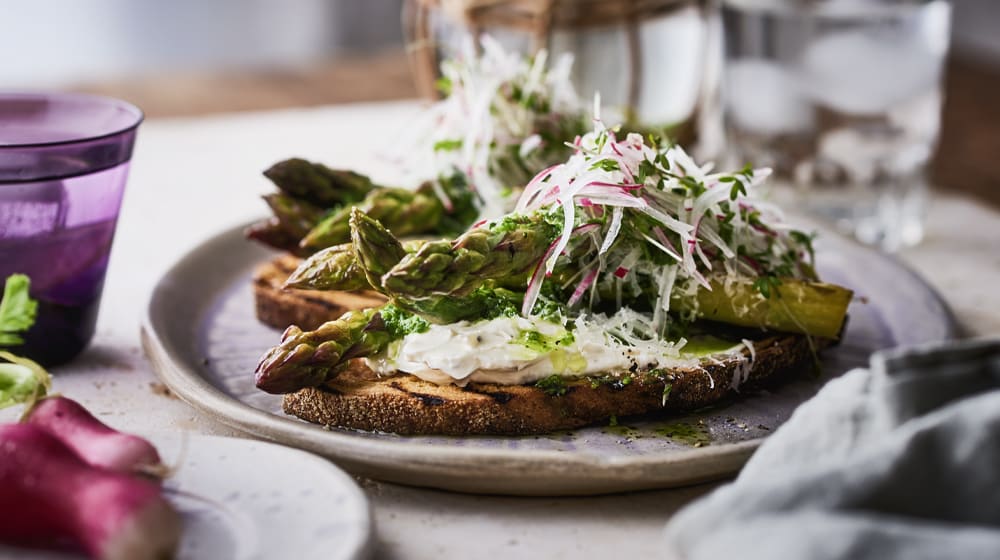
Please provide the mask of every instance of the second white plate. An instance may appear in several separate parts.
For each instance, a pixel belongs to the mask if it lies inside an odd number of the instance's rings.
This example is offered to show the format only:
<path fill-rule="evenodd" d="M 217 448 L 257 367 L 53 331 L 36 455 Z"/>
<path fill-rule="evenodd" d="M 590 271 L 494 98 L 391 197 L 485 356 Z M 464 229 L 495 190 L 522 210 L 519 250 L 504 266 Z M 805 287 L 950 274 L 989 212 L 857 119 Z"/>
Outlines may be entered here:
<path fill-rule="evenodd" d="M 184 532 L 178 559 L 248 560 L 252 559 L 291 558 L 298 560 L 353 560 L 367 556 L 372 527 L 371 516 L 366 497 L 350 476 L 322 457 L 291 448 L 256 440 L 181 434 L 160 434 L 151 437 L 165 462 L 180 460 L 177 475 L 165 483 L 167 497 L 184 516 Z"/>

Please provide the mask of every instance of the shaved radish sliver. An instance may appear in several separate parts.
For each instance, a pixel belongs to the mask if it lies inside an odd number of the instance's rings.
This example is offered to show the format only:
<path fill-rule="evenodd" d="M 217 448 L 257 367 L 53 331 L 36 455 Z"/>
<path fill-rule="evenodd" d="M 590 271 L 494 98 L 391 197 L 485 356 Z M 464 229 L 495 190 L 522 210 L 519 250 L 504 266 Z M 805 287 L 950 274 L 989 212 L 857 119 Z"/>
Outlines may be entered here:
<path fill-rule="evenodd" d="M 522 304 L 522 315 L 529 315 L 537 300 L 545 274 L 542 274 L 542 266 L 553 256 L 557 257 L 561 253 L 555 252 L 561 238 L 560 238 L 550 244 L 542 258 L 536 265 L 528 284 L 524 300 Z M 601 225 L 594 223 L 588 223 L 571 230 L 571 234 L 580 234 L 597 231 Z"/>
<path fill-rule="evenodd" d="M 576 288 L 566 304 L 570 307 L 573 307 L 579 301 L 582 296 L 595 280 L 599 272 L 599 267 L 594 266 L 588 273 Z"/>
<path fill-rule="evenodd" d="M 605 254 L 619 234 L 621 226 L 623 214 L 623 209 L 619 206 L 615 206 L 612 211 L 612 220 L 607 234 L 598 252 L 600 254 Z"/>

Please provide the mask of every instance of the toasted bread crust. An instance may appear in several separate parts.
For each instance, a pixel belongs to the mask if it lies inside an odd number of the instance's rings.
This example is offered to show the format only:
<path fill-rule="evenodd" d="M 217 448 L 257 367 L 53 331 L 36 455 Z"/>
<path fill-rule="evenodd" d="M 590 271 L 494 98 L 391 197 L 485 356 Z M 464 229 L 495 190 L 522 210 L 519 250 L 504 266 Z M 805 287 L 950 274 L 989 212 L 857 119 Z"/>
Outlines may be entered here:
<path fill-rule="evenodd" d="M 272 327 L 283 330 L 290 325 L 296 325 L 305 330 L 314 330 L 325 322 L 335 319 L 347 311 L 380 306 L 385 302 L 385 298 L 375 292 L 369 291 L 347 292 L 334 291 L 288 290 L 282 289 L 283 283 L 301 262 L 299 258 L 289 255 L 284 255 L 258 266 L 253 277 L 253 289 L 257 319 Z"/>
<path fill-rule="evenodd" d="M 700 368 L 631 374 L 628 384 L 621 378 L 567 380 L 564 395 L 552 395 L 533 385 L 507 385 L 472 383 L 463 388 L 452 385 L 440 386 L 407 374 L 380 377 L 358 360 L 351 363 L 349 368 L 323 387 L 306 389 L 284 396 L 283 411 L 311 422 L 329 426 L 412 435 L 425 434 L 463 435 L 488 434 L 527 435 L 574 428 L 605 421 L 612 416 L 682 412 L 715 403 L 735 393 L 730 384 L 745 361 L 735 357 L 724 362 L 706 363 Z M 754 344 L 756 355 L 748 377 L 739 386 L 742 390 L 808 370 L 812 351 L 805 336 L 785 335 L 761 340 Z M 672 388 L 664 402 L 665 386 L 668 382 Z"/>

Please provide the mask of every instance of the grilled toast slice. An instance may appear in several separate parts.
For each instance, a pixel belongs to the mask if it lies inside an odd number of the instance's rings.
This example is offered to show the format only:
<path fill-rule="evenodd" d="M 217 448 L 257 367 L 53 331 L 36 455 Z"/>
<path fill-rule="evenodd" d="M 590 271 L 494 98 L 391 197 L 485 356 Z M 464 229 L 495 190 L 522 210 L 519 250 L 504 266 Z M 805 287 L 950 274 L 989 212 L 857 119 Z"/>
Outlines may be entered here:
<path fill-rule="evenodd" d="M 347 311 L 379 306 L 385 303 L 385 298 L 374 291 L 358 291 L 354 292 L 301 290 L 285 290 L 281 287 L 302 260 L 292 255 L 282 255 L 261 265 L 255 270 L 253 278 L 253 291 L 257 318 L 263 323 L 280 330 L 294 324 L 305 330 L 314 330 L 325 322 L 335 319 Z"/>
<path fill-rule="evenodd" d="M 301 390 L 283 397 L 283 411 L 305 420 L 327 426 L 410 435 L 434 434 L 453 435 L 529 435 L 574 428 L 605 421 L 611 416 L 674 413 L 695 409 L 721 401 L 741 390 L 766 384 L 811 369 L 813 351 L 804 335 L 780 335 L 757 341 L 754 345 L 755 355 L 747 370 L 749 352 L 719 360 L 704 359 L 699 367 L 631 373 L 624 376 L 596 376 L 570 380 L 556 390 L 546 390 L 534 385 L 509 385 L 471 383 L 464 387 L 434 384 L 404 373 L 380 377 L 359 360 L 354 360 L 345 371 L 323 386 Z"/>

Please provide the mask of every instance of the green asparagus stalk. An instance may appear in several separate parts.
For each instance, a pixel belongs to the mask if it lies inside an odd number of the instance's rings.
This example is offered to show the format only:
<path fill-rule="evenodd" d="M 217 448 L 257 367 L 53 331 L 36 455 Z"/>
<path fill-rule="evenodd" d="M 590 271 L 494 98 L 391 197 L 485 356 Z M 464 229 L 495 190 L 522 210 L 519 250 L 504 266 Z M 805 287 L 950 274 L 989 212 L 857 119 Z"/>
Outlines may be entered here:
<path fill-rule="evenodd" d="M 837 339 L 846 319 L 847 309 L 853 297 L 853 291 L 839 286 L 813 281 L 783 277 L 766 298 L 750 281 L 728 283 L 714 278 L 709 280 L 711 291 L 700 286 L 692 299 L 676 293 L 671 297 L 670 310 L 677 313 L 693 313 L 696 318 L 745 327 L 764 328 L 776 331 L 801 334 L 832 339 Z M 610 287 L 602 287 L 599 292 L 602 299 L 613 301 L 616 296 Z M 640 297 L 655 299 L 657 287 L 650 285 Z"/>
<path fill-rule="evenodd" d="M 363 201 L 356 206 L 370 216 L 378 220 L 398 236 L 404 236 L 433 231 L 439 224 L 445 211 L 441 201 L 431 192 L 412 191 L 394 188 L 381 188 L 371 192 Z M 336 244 L 344 243 L 350 240 L 350 227 L 349 223 L 352 207 L 346 207 L 319 222 L 302 240 L 301 246 L 308 249 L 318 249 Z"/>
<path fill-rule="evenodd" d="M 455 234 L 463 232 L 478 215 L 471 192 L 460 175 L 442 178 L 435 184 L 427 182 L 414 191 L 394 188 L 378 188 L 370 192 L 357 206 L 399 237 L 424 233 Z M 301 246 L 306 249 L 315 250 L 347 242 L 350 238 L 350 207 L 345 207 L 322 220 L 302 239 Z M 447 206 L 441 196 L 448 201 Z"/>
<path fill-rule="evenodd" d="M 732 283 L 728 288 L 718 280 L 711 281 L 712 290 L 699 289 L 694 300 L 671 297 L 671 306 L 679 311 L 694 311 L 699 318 L 741 326 L 766 328 L 778 331 L 804 334 L 833 339 L 839 338 L 853 294 L 851 290 L 836 285 L 784 278 L 767 299 L 749 282 Z"/>
<path fill-rule="evenodd" d="M 258 388 L 272 394 L 289 393 L 305 387 L 318 386 L 335 376 L 348 359 L 376 352 L 385 346 L 391 339 L 377 308 L 354 312 L 348 312 L 338 319 L 325 323 L 315 330 L 306 332 L 295 326 L 290 326 L 284 333 L 279 345 L 271 349 L 263 356 L 256 369 L 255 381 Z"/>
<path fill-rule="evenodd" d="M 327 247 L 343 244 L 349 242 L 349 227 L 345 227 L 345 217 L 349 215 L 351 207 L 347 206 L 331 213 L 320 221 L 301 238 L 299 245 L 304 251 L 313 251 Z"/>
<path fill-rule="evenodd" d="M 366 276 L 364 268 L 358 263 L 351 243 L 345 243 L 324 249 L 305 258 L 299 266 L 289 277 L 283 286 L 285 288 L 299 289 L 348 291 L 364 289 L 373 289 Z M 407 253 L 414 252 L 427 241 L 424 240 L 408 240 L 401 243 Z"/>
<path fill-rule="evenodd" d="M 406 256 L 406 252 L 399 240 L 376 220 L 369 216 L 357 207 L 351 209 L 350 224 L 351 240 L 355 255 L 370 284 L 374 289 L 384 292 L 381 281 L 381 277 Z"/>
<path fill-rule="evenodd" d="M 265 220 L 251 225 L 245 232 L 246 237 L 270 246 L 276 249 L 291 252 L 297 254 L 305 254 L 299 248 L 299 242 L 322 218 L 325 213 L 322 209 L 310 203 L 282 193 L 272 193 L 263 197 L 265 201 L 272 210 L 272 216 Z"/>
<path fill-rule="evenodd" d="M 385 293 L 380 283 L 380 276 L 401 260 L 402 256 L 417 251 L 426 241 L 412 241 L 402 244 L 377 222 L 356 208 L 352 213 L 351 222 L 352 229 L 359 241 L 359 248 L 362 252 L 360 261 L 352 244 L 344 244 L 325 249 L 306 259 L 288 279 L 283 287 L 303 289 L 340 290 L 376 289 Z M 434 296 L 419 298 L 394 297 L 393 301 L 401 308 L 416 314 L 429 321 L 439 323 L 449 323 L 480 316 L 499 297 L 521 300 L 517 294 L 496 287 L 492 292 L 500 294 L 492 299 L 477 293 L 466 297 Z M 362 236 L 367 242 L 362 243 Z"/>
<path fill-rule="evenodd" d="M 370 285 L 366 276 L 364 268 L 359 264 L 354 254 L 353 246 L 348 243 L 330 247 L 312 255 L 304 260 L 284 283 L 283 288 L 322 290 L 335 290 L 348 291 L 370 289 Z"/>
<path fill-rule="evenodd" d="M 428 242 L 414 253 L 406 254 L 393 266 L 381 275 L 380 284 L 385 293 L 393 296 L 413 299 L 441 295 L 458 296 L 467 295 L 485 283 L 515 277 L 523 280 L 543 256 L 558 233 L 557 229 L 536 214 L 509 218 L 494 226 L 477 228 L 469 231 L 452 241 L 447 240 Z M 358 231 L 354 244 L 356 253 L 366 252 L 375 256 L 384 250 L 384 240 L 380 237 L 369 238 L 367 231 Z M 380 270 L 396 256 L 384 255 Z"/>
<path fill-rule="evenodd" d="M 297 158 L 280 161 L 263 173 L 269 179 L 282 191 L 291 196 L 313 204 L 322 208 L 331 208 L 344 204 L 361 200 L 377 186 L 367 177 L 352 171 L 330 169 L 324 165 Z"/>
<path fill-rule="evenodd" d="M 290 236 L 300 239 L 304 236 L 320 222 L 327 212 L 313 204 L 283 193 L 272 193 L 262 197 L 271 209 L 273 216 L 283 228 L 287 231 Z"/>
<path fill-rule="evenodd" d="M 299 248 L 299 237 L 294 235 L 274 216 L 265 220 L 252 224 L 245 230 L 244 234 L 248 238 L 282 251 L 286 251 L 301 256 L 305 256 L 305 252 Z"/>

